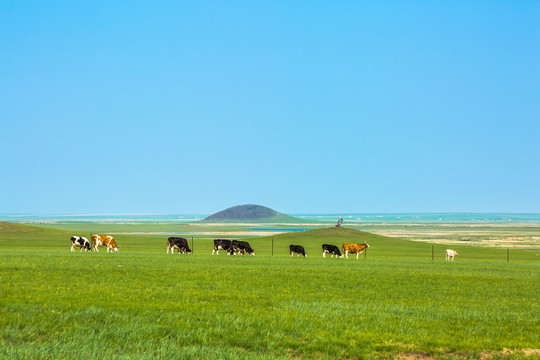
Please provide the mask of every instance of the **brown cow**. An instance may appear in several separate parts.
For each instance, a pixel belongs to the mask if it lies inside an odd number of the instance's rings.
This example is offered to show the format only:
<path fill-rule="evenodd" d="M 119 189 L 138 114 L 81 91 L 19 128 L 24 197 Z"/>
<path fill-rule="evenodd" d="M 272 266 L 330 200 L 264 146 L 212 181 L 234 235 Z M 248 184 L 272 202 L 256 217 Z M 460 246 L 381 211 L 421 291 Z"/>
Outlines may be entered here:
<path fill-rule="evenodd" d="M 355 244 L 343 243 L 342 246 L 345 257 L 348 258 L 348 252 L 355 253 L 356 253 L 357 257 L 356 256 L 357 260 L 360 253 L 361 254 L 365 249 L 369 247 L 369 245 L 368 244 L 364 242 L 363 244 Z"/>
<path fill-rule="evenodd" d="M 119 247 L 117 245 L 113 237 L 108 235 L 94 235 L 92 236 L 93 246 L 95 251 L 98 252 L 98 246 L 106 246 L 107 248 L 107 252 L 111 251 L 118 252 Z"/>

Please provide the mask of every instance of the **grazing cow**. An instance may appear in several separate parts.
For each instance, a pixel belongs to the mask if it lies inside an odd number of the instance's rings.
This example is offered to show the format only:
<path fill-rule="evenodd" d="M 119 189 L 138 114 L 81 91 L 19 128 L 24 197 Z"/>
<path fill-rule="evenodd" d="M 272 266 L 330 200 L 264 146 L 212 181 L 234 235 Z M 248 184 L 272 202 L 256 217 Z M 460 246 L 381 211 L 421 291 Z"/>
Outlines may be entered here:
<path fill-rule="evenodd" d="M 169 236 L 168 241 L 167 253 L 171 252 L 172 255 L 173 253 L 175 248 L 176 248 L 178 253 L 186 253 L 190 254 L 192 251 L 189 247 L 186 239 L 181 237 L 170 237 Z"/>
<path fill-rule="evenodd" d="M 86 252 L 91 251 L 90 243 L 88 239 L 84 237 L 76 236 L 72 236 L 71 239 L 72 244 L 71 249 L 72 253 L 74 251 L 76 246 L 80 247 L 80 251 L 82 251 L 84 247 Z"/>
<path fill-rule="evenodd" d="M 231 246 L 230 246 L 228 251 L 229 255 L 234 254 L 234 255 L 239 254 L 244 255 L 246 251 L 251 255 L 255 256 L 254 250 L 253 250 L 248 242 L 242 241 L 234 240 L 231 242 Z"/>
<path fill-rule="evenodd" d="M 119 247 L 117 245 L 113 237 L 108 235 L 94 235 L 92 236 L 93 246 L 95 251 L 98 252 L 98 246 L 106 246 L 107 248 L 107 252 L 111 251 L 118 252 Z"/>
<path fill-rule="evenodd" d="M 446 261 L 454 261 L 454 256 L 457 255 L 458 255 L 457 251 L 452 250 L 448 249 L 446 251 Z"/>
<path fill-rule="evenodd" d="M 342 245 L 343 251 L 345 255 L 346 258 L 348 258 L 348 254 L 349 252 L 353 253 L 357 253 L 356 254 L 358 260 L 359 253 L 360 255 L 365 249 L 369 247 L 369 245 L 368 244 L 364 242 L 363 244 L 359 244 L 353 243 L 354 244 L 344 243 Z"/>
<path fill-rule="evenodd" d="M 326 254 L 332 254 L 332 258 L 335 254 L 337 259 L 338 255 L 341 258 L 343 258 L 343 256 L 340 251 L 338 247 L 334 245 L 327 244 L 323 244 L 322 246 L 323 252 L 323 257 L 326 257 Z"/>
<path fill-rule="evenodd" d="M 219 250 L 229 250 L 231 247 L 231 240 L 221 239 L 215 239 L 214 241 L 214 245 L 212 253 L 212 256 L 215 252 L 218 256 L 219 254 Z M 229 252 L 226 253 L 229 255 Z"/>
<path fill-rule="evenodd" d="M 293 253 L 297 253 L 299 257 L 301 255 L 303 255 L 304 257 L 308 257 L 307 256 L 303 247 L 304 246 L 296 245 L 290 245 L 290 256 L 293 256 Z"/>
<path fill-rule="evenodd" d="M 227 249 L 227 254 L 230 255 L 236 255 L 238 251 L 238 253 L 243 255 L 244 253 L 240 250 L 238 245 L 239 241 L 237 240 L 232 240 L 228 250 Z"/>

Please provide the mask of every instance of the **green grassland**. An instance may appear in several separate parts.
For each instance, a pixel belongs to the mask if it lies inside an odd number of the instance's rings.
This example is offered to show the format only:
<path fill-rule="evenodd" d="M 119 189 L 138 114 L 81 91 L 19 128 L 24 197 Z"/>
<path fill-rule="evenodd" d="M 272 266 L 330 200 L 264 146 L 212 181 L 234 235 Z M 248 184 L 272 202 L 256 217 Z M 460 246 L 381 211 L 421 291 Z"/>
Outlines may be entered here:
<path fill-rule="evenodd" d="M 161 358 L 184 359 L 287 359 L 442 358 L 446 359 L 535 358 L 539 357 L 540 331 L 540 261 L 535 251 L 512 250 L 510 263 L 506 263 L 506 251 L 501 249 L 457 247 L 459 254 L 453 263 L 444 261 L 444 246 L 409 241 L 346 229 L 330 228 L 249 239 L 257 256 L 211 256 L 212 239 L 193 237 L 193 255 L 165 254 L 167 236 L 117 235 L 120 253 L 69 252 L 71 231 L 0 223 L 0 358 L 84 359 Z M 322 258 L 321 243 L 364 242 L 370 243 L 366 258 L 348 259 Z M 304 245 L 309 258 L 288 256 L 288 244 Z M 431 260 L 432 248 L 435 252 L 435 261 Z"/>

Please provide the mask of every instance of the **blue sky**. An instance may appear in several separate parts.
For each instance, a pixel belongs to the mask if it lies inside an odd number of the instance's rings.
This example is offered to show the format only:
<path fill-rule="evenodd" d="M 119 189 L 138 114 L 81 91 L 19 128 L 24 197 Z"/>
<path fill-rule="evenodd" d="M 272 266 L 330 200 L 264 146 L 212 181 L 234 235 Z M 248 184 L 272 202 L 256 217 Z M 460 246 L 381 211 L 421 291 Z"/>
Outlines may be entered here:
<path fill-rule="evenodd" d="M 0 150 L 4 170 L 0 179 L 0 213 L 212 213 L 237 204 L 257 203 L 288 213 L 402 212 L 540 212 L 540 3 L 536 1 L 376 1 L 257 1 L 53 2 L 1 1 L 0 6 Z"/>

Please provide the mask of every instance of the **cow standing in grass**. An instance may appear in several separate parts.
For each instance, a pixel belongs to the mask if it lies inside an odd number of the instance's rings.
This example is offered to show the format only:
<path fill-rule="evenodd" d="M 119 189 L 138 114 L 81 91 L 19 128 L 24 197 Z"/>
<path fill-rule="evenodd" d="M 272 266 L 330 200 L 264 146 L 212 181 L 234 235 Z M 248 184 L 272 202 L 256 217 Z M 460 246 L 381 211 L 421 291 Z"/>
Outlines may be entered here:
<path fill-rule="evenodd" d="M 303 247 L 304 246 L 296 245 L 290 245 L 290 256 L 294 256 L 292 255 L 297 252 L 298 256 L 303 255 L 304 257 L 308 257 L 307 256 Z"/>
<path fill-rule="evenodd" d="M 247 252 L 251 255 L 255 256 L 254 250 L 253 250 L 248 242 L 244 241 L 233 240 L 230 247 L 228 251 L 230 255 L 234 254 L 235 255 L 244 255 L 246 251 Z"/>
<path fill-rule="evenodd" d="M 459 254 L 457 252 L 457 251 L 452 250 L 448 249 L 446 251 L 446 261 L 454 261 L 454 256 Z"/>
<path fill-rule="evenodd" d="M 326 257 L 326 254 L 331 254 L 333 258 L 335 254 L 337 259 L 338 255 L 341 258 L 343 258 L 343 256 L 340 251 L 338 247 L 334 245 L 327 244 L 323 244 L 322 246 L 323 252 L 323 257 Z"/>
<path fill-rule="evenodd" d="M 342 244 L 342 248 L 346 258 L 348 259 L 348 254 L 349 252 L 354 253 L 356 253 L 356 259 L 358 259 L 359 255 L 360 254 L 366 249 L 370 246 L 368 244 L 364 242 L 363 244 L 358 244 L 354 243 L 352 244 L 348 243 L 344 243 Z"/>
<path fill-rule="evenodd" d="M 89 252 L 93 249 L 91 249 L 89 240 L 87 238 L 79 236 L 72 236 L 71 239 L 72 244 L 71 249 L 72 252 L 75 251 L 75 247 L 80 247 L 80 251 L 84 250 L 85 248 L 85 252 Z"/>
<path fill-rule="evenodd" d="M 168 241 L 167 253 L 171 252 L 171 254 L 173 254 L 175 247 L 179 253 L 185 254 L 184 253 L 190 254 L 192 251 L 189 247 L 188 243 L 186 239 L 181 237 L 170 237 L 169 236 Z"/>
<path fill-rule="evenodd" d="M 227 251 L 227 255 L 229 255 L 229 254 L 228 250 L 231 248 L 232 244 L 231 240 L 223 239 L 215 239 L 214 241 L 214 245 L 212 253 L 212 256 L 215 252 L 218 256 L 219 254 L 219 250 L 223 250 Z"/>
<path fill-rule="evenodd" d="M 119 247 L 117 245 L 113 237 L 108 235 L 93 235 L 92 238 L 94 250 L 99 253 L 98 247 L 101 246 L 106 246 L 107 248 L 107 252 L 111 251 L 118 252 Z"/>

